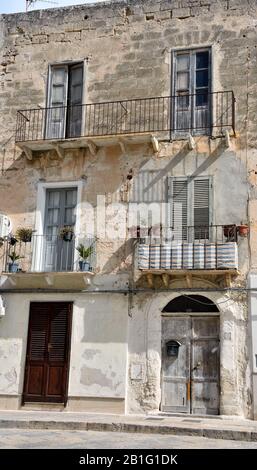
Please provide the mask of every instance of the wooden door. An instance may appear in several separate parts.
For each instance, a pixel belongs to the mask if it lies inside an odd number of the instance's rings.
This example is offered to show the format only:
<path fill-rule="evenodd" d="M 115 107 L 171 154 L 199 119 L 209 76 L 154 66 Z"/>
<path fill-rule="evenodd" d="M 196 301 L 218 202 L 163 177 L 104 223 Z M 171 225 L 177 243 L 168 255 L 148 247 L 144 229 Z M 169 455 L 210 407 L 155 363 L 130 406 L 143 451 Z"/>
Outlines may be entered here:
<path fill-rule="evenodd" d="M 162 411 L 181 412 L 185 412 L 195 414 L 219 414 L 219 370 L 220 366 L 219 357 L 219 317 L 181 316 L 176 317 L 168 316 L 162 316 L 162 402 L 161 407 Z M 169 356 L 167 352 L 167 343 L 172 340 L 176 341 L 180 344 L 177 355 Z"/>
<path fill-rule="evenodd" d="M 62 189 L 50 189 L 46 191 L 45 231 L 43 255 L 43 271 L 57 271 L 73 271 L 75 244 L 75 236 L 69 241 L 63 240 L 60 236 L 60 229 L 65 226 L 71 226 L 74 230 L 76 219 L 77 189 L 74 188 Z"/>
<path fill-rule="evenodd" d="M 206 50 L 190 51 L 181 51 L 176 53 L 174 59 L 174 84 L 173 88 L 174 92 L 173 105 L 173 126 L 175 132 L 188 132 L 194 134 L 209 134 L 211 123 L 210 115 L 211 107 L 210 97 L 211 85 L 211 71 L 210 51 Z"/>
<path fill-rule="evenodd" d="M 191 408 L 193 414 L 219 414 L 219 317 L 192 317 L 191 359 Z"/>
<path fill-rule="evenodd" d="M 24 385 L 23 402 L 49 402 L 66 403 L 67 397 L 68 373 L 69 361 L 72 308 L 72 304 L 67 302 L 32 302 L 30 308 L 30 313 L 26 361 Z"/>
<path fill-rule="evenodd" d="M 162 411 L 185 412 L 190 412 L 190 400 L 188 400 L 188 385 L 190 381 L 190 331 L 191 321 L 190 317 L 162 317 Z M 179 348 L 178 356 L 168 356 L 167 351 L 167 343 L 171 340 L 178 340 L 181 345 Z"/>

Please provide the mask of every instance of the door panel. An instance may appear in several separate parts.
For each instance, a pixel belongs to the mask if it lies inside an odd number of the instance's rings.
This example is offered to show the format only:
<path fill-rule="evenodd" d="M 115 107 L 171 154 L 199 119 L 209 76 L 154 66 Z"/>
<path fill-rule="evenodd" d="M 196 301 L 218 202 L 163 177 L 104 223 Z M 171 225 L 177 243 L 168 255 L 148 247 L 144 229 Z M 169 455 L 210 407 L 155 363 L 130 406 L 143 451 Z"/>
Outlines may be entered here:
<path fill-rule="evenodd" d="M 67 386 L 70 340 L 71 318 L 71 312 L 72 304 L 65 302 L 60 303 L 50 302 L 45 303 L 31 303 L 29 329 L 27 349 L 24 389 L 23 401 L 61 402 L 65 402 Z M 34 331 L 40 332 L 35 336 Z"/>
<path fill-rule="evenodd" d="M 68 114 L 68 120 L 67 137 L 76 137 L 81 136 L 82 126 L 82 105 L 83 83 L 83 64 L 78 64 L 70 67 L 69 87 Z"/>
<path fill-rule="evenodd" d="M 175 54 L 174 67 L 174 88 L 173 119 L 173 123 L 175 132 L 189 132 L 193 134 L 209 134 L 211 125 L 210 112 L 211 108 L 210 97 L 210 54 L 209 50 L 200 51 L 180 52 Z"/>
<path fill-rule="evenodd" d="M 190 412 L 194 414 L 219 414 L 219 371 L 220 367 L 219 356 L 219 317 L 169 317 L 162 317 L 162 404 L 161 408 L 163 411 L 182 412 Z M 176 340 L 182 344 L 179 348 L 177 357 L 173 356 L 169 357 L 166 350 L 166 343 L 171 340 Z"/>
<path fill-rule="evenodd" d="M 191 389 L 192 413 L 205 414 L 219 414 L 219 318 L 215 317 L 210 318 L 192 318 L 192 340 L 191 344 L 192 356 Z"/>
<path fill-rule="evenodd" d="M 68 65 L 63 65 L 61 66 L 56 66 L 51 68 L 50 83 L 49 87 L 48 100 L 48 107 L 46 111 L 46 139 L 60 139 L 65 137 L 66 118 L 67 110 L 68 79 Z"/>
<path fill-rule="evenodd" d="M 173 317 L 172 322 L 170 317 L 162 317 L 162 410 L 166 411 L 189 412 L 190 408 L 190 402 L 187 398 L 188 383 L 190 378 L 190 318 L 179 318 Z M 167 356 L 166 343 L 172 339 L 177 340 L 181 343 L 177 357 Z"/>
<path fill-rule="evenodd" d="M 47 190 L 46 195 L 45 231 L 43 254 L 43 271 L 73 271 L 73 265 L 75 247 L 74 245 L 75 241 L 74 238 L 68 242 L 59 237 L 60 227 L 67 226 L 75 227 L 76 220 L 77 188 L 55 190 L 55 189 Z"/>

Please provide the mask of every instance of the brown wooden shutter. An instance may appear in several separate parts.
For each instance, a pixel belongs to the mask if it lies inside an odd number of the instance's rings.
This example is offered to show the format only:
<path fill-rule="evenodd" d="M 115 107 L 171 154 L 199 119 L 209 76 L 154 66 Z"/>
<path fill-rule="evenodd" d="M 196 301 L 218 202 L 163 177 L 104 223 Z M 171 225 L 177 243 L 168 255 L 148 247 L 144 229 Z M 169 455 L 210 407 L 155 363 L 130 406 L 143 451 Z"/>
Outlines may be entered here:
<path fill-rule="evenodd" d="M 68 312 L 67 305 L 64 305 L 61 310 L 57 310 L 53 315 L 51 322 L 49 337 L 49 361 L 66 361 L 65 352 L 66 352 L 67 330 Z"/>
<path fill-rule="evenodd" d="M 31 309 L 30 334 L 30 347 L 28 353 L 30 361 L 31 360 L 33 361 L 44 360 L 47 349 L 48 324 L 48 311 L 46 307 L 39 303 L 40 304 L 32 304 Z"/>

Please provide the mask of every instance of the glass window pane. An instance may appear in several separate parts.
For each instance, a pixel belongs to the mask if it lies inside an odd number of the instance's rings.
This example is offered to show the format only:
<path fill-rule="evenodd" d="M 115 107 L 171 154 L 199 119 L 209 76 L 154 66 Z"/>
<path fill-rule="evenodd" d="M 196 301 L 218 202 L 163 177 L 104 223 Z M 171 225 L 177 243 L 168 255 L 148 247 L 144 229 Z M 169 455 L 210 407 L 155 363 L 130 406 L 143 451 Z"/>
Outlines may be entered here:
<path fill-rule="evenodd" d="M 56 224 L 58 223 L 59 209 L 49 209 L 48 211 L 48 215 L 47 224 L 52 225 L 52 224 Z"/>
<path fill-rule="evenodd" d="M 189 86 L 189 73 L 187 72 L 179 72 L 177 75 L 177 90 L 187 90 Z"/>
<path fill-rule="evenodd" d="M 177 98 L 177 105 L 178 109 L 182 110 L 183 109 L 187 109 L 189 106 L 189 96 L 187 95 L 182 95 Z"/>
<path fill-rule="evenodd" d="M 200 52 L 196 53 L 196 67 L 197 69 L 202 68 L 208 68 L 209 64 L 209 51 L 203 51 L 205 52 Z"/>
<path fill-rule="evenodd" d="M 48 207 L 55 208 L 59 208 L 60 202 L 60 192 L 58 191 L 52 191 L 50 192 L 49 193 L 49 200 Z"/>
<path fill-rule="evenodd" d="M 53 68 L 53 84 L 64 84 L 64 83 L 66 79 L 66 69 L 64 68 Z"/>
<path fill-rule="evenodd" d="M 206 106 L 208 103 L 208 89 L 204 90 L 200 89 L 202 90 L 196 90 L 196 106 Z"/>
<path fill-rule="evenodd" d="M 189 69 L 189 55 L 178 55 L 177 58 L 177 71 L 185 71 Z"/>
<path fill-rule="evenodd" d="M 52 95 L 52 103 L 63 103 L 64 101 L 64 86 L 60 85 L 55 85 L 53 86 Z"/>
<path fill-rule="evenodd" d="M 83 71 L 81 66 L 80 68 L 76 68 L 72 69 L 71 76 L 71 81 L 73 85 L 76 84 L 80 84 L 82 83 Z"/>
<path fill-rule="evenodd" d="M 76 199 L 77 191 L 75 190 L 69 190 L 67 191 L 66 192 L 66 205 L 69 206 L 75 206 L 76 204 Z"/>
<path fill-rule="evenodd" d="M 196 87 L 204 87 L 208 86 L 208 70 L 205 70 L 201 71 L 196 71 Z"/>

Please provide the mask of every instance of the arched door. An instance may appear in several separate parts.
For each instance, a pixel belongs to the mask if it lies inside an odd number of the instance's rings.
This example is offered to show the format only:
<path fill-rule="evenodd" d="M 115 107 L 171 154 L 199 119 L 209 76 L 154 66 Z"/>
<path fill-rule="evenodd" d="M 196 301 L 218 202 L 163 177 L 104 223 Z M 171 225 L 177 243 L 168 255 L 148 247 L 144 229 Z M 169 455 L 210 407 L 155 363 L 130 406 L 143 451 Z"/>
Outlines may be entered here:
<path fill-rule="evenodd" d="M 162 411 L 212 415 L 219 414 L 219 371 L 220 367 L 219 352 L 219 319 L 217 307 L 207 298 L 200 296 L 180 296 L 172 301 L 163 309 L 162 318 L 162 402 L 161 407 Z"/>

